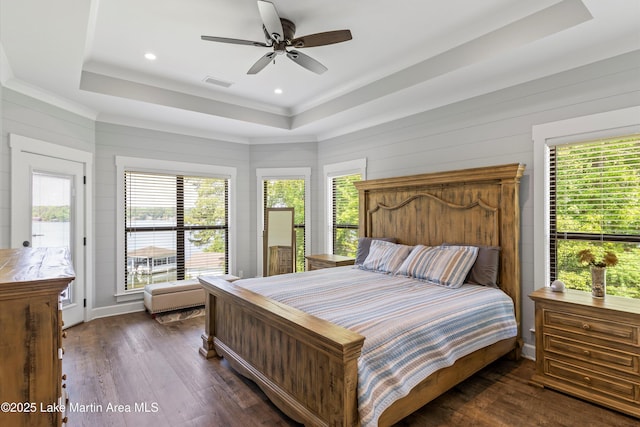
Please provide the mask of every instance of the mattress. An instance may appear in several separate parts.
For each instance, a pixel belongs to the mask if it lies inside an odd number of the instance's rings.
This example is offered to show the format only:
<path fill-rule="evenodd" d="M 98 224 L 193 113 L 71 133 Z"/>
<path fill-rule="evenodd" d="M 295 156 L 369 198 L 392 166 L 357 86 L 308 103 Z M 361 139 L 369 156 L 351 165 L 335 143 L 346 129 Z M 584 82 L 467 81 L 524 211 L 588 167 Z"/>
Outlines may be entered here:
<path fill-rule="evenodd" d="M 363 270 L 353 266 L 341 267 L 237 281 L 234 285 L 246 288 L 363 335 L 365 339 L 361 355 L 358 360 L 358 404 L 360 420 L 363 427 L 376 426 L 379 415 L 395 401 L 407 395 L 414 386 L 439 369 L 450 366 L 457 360 L 481 348 L 518 334 L 512 299 L 499 289 L 469 284 L 453 289 L 410 278 Z"/>

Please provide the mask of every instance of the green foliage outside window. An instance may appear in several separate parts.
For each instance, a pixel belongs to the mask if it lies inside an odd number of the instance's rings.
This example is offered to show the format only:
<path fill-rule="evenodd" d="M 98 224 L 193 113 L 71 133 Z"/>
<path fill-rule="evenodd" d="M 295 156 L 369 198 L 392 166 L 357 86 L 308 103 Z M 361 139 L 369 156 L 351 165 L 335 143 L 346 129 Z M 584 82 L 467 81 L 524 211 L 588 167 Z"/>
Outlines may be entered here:
<path fill-rule="evenodd" d="M 636 136 L 621 139 L 555 147 L 551 153 L 552 195 L 555 183 L 555 204 L 552 198 L 552 244 L 556 244 L 555 272 L 558 279 L 563 281 L 570 288 L 590 291 L 591 278 L 589 268 L 579 263 L 577 253 L 588 248 L 600 259 L 605 252 L 612 252 L 618 256 L 618 264 L 614 267 L 607 268 L 607 294 L 640 299 L 640 138 Z M 555 234 L 553 219 L 555 209 Z"/>
<path fill-rule="evenodd" d="M 265 201 L 264 208 L 273 208 L 294 207 L 294 227 L 296 238 L 296 271 L 304 271 L 305 267 L 305 179 L 273 179 L 264 181 L 264 191 L 263 195 Z"/>
<path fill-rule="evenodd" d="M 353 174 L 332 179 L 333 223 L 333 254 L 355 257 L 357 249 L 358 239 L 359 207 L 359 202 L 358 193 L 353 183 L 361 180 L 361 174 Z"/>
<path fill-rule="evenodd" d="M 185 180 L 185 186 L 191 186 L 197 196 L 193 202 L 193 207 L 189 208 L 185 208 L 185 217 L 184 221 L 186 226 L 225 226 L 227 223 L 227 188 L 226 181 L 222 179 L 202 178 L 192 178 Z M 225 252 L 226 244 L 226 234 L 225 230 L 213 229 L 206 229 L 202 230 L 194 230 L 189 238 L 190 243 L 198 247 L 202 248 L 204 252 Z"/>
<path fill-rule="evenodd" d="M 41 221 L 50 222 L 69 222 L 70 217 L 70 213 L 69 206 L 33 206 L 32 211 L 32 217 L 37 219 Z"/>

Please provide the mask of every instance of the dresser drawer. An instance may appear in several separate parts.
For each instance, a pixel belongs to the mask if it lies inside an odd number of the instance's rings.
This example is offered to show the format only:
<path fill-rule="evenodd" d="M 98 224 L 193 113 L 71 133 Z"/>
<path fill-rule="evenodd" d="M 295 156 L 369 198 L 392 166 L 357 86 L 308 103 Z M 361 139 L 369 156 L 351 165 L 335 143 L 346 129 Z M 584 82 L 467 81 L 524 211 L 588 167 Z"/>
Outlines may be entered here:
<path fill-rule="evenodd" d="M 629 353 L 609 348 L 601 347 L 588 343 L 550 334 L 544 334 L 544 350 L 567 357 L 572 358 L 586 362 L 595 366 L 600 366 L 617 370 L 626 373 L 634 375 L 640 374 L 640 355 L 637 353 Z"/>
<path fill-rule="evenodd" d="M 589 316 L 585 316 L 545 309 L 543 316 L 544 326 L 555 328 L 612 342 L 635 346 L 639 346 L 639 327 L 635 325 L 609 321 Z"/>
<path fill-rule="evenodd" d="M 561 381 L 594 394 L 594 393 L 610 399 L 625 401 L 629 403 L 638 404 L 640 401 L 640 384 L 617 377 L 604 374 L 574 365 L 564 363 L 555 359 L 545 358 L 544 363 L 544 373 Z"/>

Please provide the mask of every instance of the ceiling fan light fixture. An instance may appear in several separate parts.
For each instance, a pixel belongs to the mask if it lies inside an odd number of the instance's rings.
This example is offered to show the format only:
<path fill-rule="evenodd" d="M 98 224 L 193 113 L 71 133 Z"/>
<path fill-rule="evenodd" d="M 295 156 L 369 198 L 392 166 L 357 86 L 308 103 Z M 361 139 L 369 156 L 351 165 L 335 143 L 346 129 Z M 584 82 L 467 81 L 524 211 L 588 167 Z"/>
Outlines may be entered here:
<path fill-rule="evenodd" d="M 327 71 L 327 67 L 309 56 L 295 50 L 287 50 L 288 47 L 305 48 L 309 47 L 324 46 L 351 40 L 352 36 L 350 30 L 336 30 L 306 35 L 295 38 L 296 25 L 291 21 L 280 17 L 273 3 L 265 0 L 257 0 L 258 9 L 263 24 L 262 28 L 265 38 L 265 42 L 201 35 L 202 40 L 225 43 L 273 48 L 273 51 L 261 57 L 246 73 L 251 75 L 256 74 L 265 68 L 271 62 L 275 62 L 276 55 L 285 55 L 295 63 L 317 74 L 321 74 Z"/>

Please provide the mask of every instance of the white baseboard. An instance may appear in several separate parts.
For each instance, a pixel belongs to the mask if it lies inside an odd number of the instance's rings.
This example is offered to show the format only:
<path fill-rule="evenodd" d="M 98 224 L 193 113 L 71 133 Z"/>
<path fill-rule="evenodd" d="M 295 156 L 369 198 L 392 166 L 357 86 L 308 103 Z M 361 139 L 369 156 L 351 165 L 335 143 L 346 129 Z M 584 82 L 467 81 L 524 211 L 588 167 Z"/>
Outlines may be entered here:
<path fill-rule="evenodd" d="M 533 360 L 534 361 L 536 360 L 535 353 L 535 346 L 530 344 L 524 344 L 524 345 L 521 352 L 521 356 L 527 359 Z"/>
<path fill-rule="evenodd" d="M 95 308 L 91 310 L 91 320 L 99 318 L 107 317 L 124 314 L 137 312 L 144 311 L 145 309 L 143 301 L 136 301 L 129 303 L 125 303 L 104 307 Z"/>

